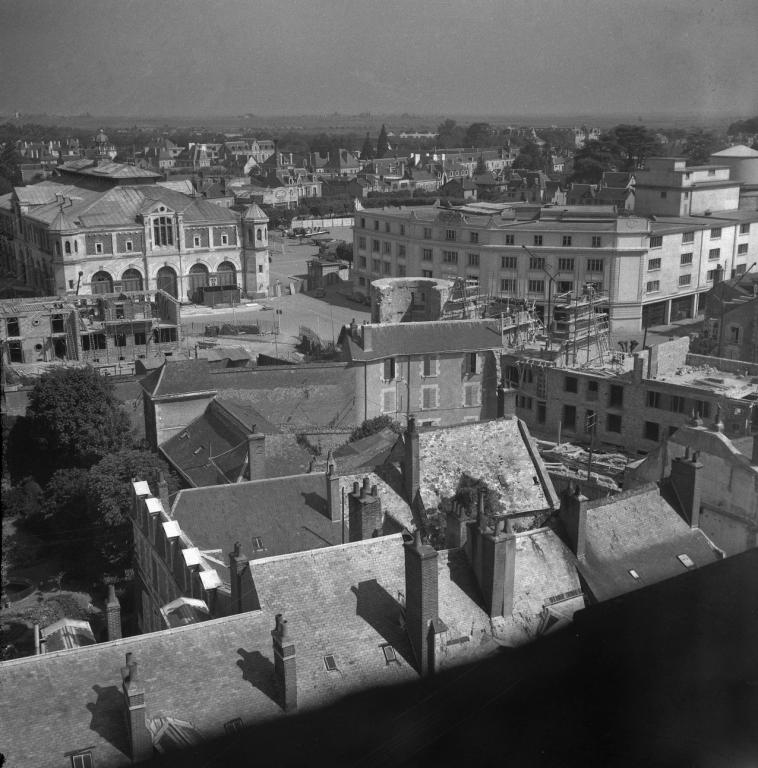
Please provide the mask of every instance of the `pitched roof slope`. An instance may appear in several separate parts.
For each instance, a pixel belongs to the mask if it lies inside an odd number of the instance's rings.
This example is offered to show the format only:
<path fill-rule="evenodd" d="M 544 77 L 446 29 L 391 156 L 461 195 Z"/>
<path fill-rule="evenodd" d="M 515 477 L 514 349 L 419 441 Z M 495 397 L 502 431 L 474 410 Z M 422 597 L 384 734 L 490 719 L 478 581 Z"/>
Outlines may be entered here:
<path fill-rule="evenodd" d="M 419 432 L 419 446 L 421 497 L 427 509 L 437 509 L 444 500 L 455 496 L 460 479 L 464 473 L 475 479 L 481 479 L 498 495 L 498 513 L 524 513 L 548 509 L 557 503 L 556 495 L 541 458 L 531 444 L 528 433 L 516 417 Z"/>
<path fill-rule="evenodd" d="M 579 561 L 579 569 L 597 600 L 603 600 L 685 573 L 689 568 L 677 558 L 685 554 L 698 567 L 718 561 L 720 556 L 708 538 L 698 529 L 691 529 L 661 495 L 657 487 L 649 485 L 619 495 L 610 501 L 588 509 L 586 524 L 586 557 Z M 638 575 L 637 579 L 631 574 L 632 570 Z"/>
<path fill-rule="evenodd" d="M 379 324 L 363 326 L 363 342 L 359 345 L 354 343 L 349 346 L 351 358 L 355 360 L 374 360 L 401 354 L 432 354 L 453 351 L 480 351 L 499 348 L 502 344 L 499 323 L 495 321 L 481 320 L 457 320 L 455 321 L 436 321 L 409 323 Z"/>
<path fill-rule="evenodd" d="M 147 717 L 172 716 L 191 722 L 204 739 L 225 734 L 223 723 L 240 716 L 245 724 L 283 714 L 273 692 L 273 654 L 270 632 L 274 625 L 273 615 L 254 612 L 66 651 L 22 658 L 0 664 L 0 745 L 9 765 L 19 768 L 56 768 L 70 763 L 69 753 L 91 749 L 98 768 L 130 765 L 120 670 L 125 663 L 125 652 L 134 652 L 144 687 Z M 20 702 L 34 702 L 33 714 Z M 314 703 L 304 691 L 302 704 Z"/>

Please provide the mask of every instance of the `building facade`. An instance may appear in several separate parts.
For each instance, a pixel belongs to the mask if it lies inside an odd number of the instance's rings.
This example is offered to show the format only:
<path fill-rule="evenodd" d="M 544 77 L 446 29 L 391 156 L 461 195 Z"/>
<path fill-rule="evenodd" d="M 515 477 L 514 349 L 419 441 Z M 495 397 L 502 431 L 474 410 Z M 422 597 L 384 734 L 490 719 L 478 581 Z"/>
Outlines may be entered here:
<path fill-rule="evenodd" d="M 155 184 L 156 174 L 130 166 L 84 160 L 61 167 L 57 178 L 29 187 L 20 187 L 0 201 L 2 265 L 41 295 L 90 294 L 161 289 L 182 302 L 191 300 L 196 290 L 204 286 L 238 286 L 249 295 L 265 293 L 268 287 L 267 217 L 257 208 L 240 215 L 233 211 Z"/>
<path fill-rule="evenodd" d="M 354 237 L 354 291 L 367 295 L 373 279 L 411 276 L 449 279 L 462 278 L 478 281 L 482 293 L 533 300 L 544 313 L 552 294 L 565 293 L 581 294 L 586 283 L 608 294 L 608 311 L 612 331 L 640 329 L 694 316 L 700 309 L 700 296 L 712 287 L 719 265 L 727 274 L 744 272 L 758 253 L 758 211 L 725 210 L 688 216 L 654 216 L 620 215 L 614 206 L 540 207 L 523 204 L 471 204 L 455 209 L 424 207 L 366 209 L 357 216 Z"/>

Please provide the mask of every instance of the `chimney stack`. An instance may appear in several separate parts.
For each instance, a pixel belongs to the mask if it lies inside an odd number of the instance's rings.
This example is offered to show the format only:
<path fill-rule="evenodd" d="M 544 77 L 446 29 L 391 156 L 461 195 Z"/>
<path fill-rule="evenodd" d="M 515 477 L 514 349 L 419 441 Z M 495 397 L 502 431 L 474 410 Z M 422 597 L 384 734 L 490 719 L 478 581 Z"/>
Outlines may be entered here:
<path fill-rule="evenodd" d="M 359 490 L 354 482 L 354 489 L 349 498 L 349 541 L 354 542 L 372 538 L 382 534 L 383 528 L 383 517 L 381 503 L 376 485 L 370 486 L 369 477 L 364 477 L 363 485 Z"/>
<path fill-rule="evenodd" d="M 339 480 L 336 471 L 336 467 L 332 459 L 331 463 L 327 462 L 326 483 L 327 511 L 331 522 L 339 522 L 342 518 L 341 498 Z"/>
<path fill-rule="evenodd" d="M 116 595 L 114 584 L 108 584 L 108 597 L 106 605 L 107 640 L 115 640 L 122 638 L 121 613 L 121 608 L 120 603 Z"/>
<path fill-rule="evenodd" d="M 265 434 L 254 432 L 247 435 L 248 445 L 248 471 L 250 480 L 258 480 L 265 479 L 266 475 L 265 468 Z"/>
<path fill-rule="evenodd" d="M 585 555 L 586 541 L 586 523 L 588 499 L 582 493 L 578 483 L 572 492 L 570 486 L 563 495 L 560 513 L 560 517 L 563 522 L 572 550 L 578 559 L 583 559 Z"/>
<path fill-rule="evenodd" d="M 414 416 L 409 416 L 405 435 L 404 478 L 405 488 L 409 504 L 413 505 L 420 486 L 419 447 L 419 435 L 416 428 L 416 421 Z"/>
<path fill-rule="evenodd" d="M 691 528 L 699 528 L 699 520 L 701 501 L 702 464 L 698 461 L 698 452 L 694 453 L 690 460 L 688 448 L 685 457 L 673 458 L 671 466 L 670 480 L 685 517 Z"/>
<path fill-rule="evenodd" d="M 150 759 L 153 754 L 152 738 L 146 724 L 145 699 L 145 690 L 138 678 L 137 669 L 137 663 L 132 653 L 126 653 L 126 666 L 121 668 L 123 687 L 124 702 L 126 707 L 127 726 L 132 762 L 139 763 Z"/>
<path fill-rule="evenodd" d="M 433 622 L 438 619 L 438 572 L 437 553 L 432 546 L 422 544 L 420 531 L 416 530 L 413 540 L 404 542 L 405 566 L 405 574 L 406 628 L 421 676 L 426 676 L 434 671 L 434 631 Z"/>
<path fill-rule="evenodd" d="M 275 627 L 271 634 L 273 643 L 275 675 L 280 698 L 280 703 L 285 712 L 292 712 L 297 710 L 296 656 L 294 642 L 289 635 L 287 621 L 283 619 L 282 614 L 277 614 L 275 618 Z"/>
<path fill-rule="evenodd" d="M 231 601 L 230 610 L 232 614 L 242 613 L 246 607 L 246 602 L 243 598 L 245 591 L 243 587 L 243 579 L 246 571 L 249 573 L 249 563 L 248 559 L 241 551 L 241 546 L 239 541 L 235 542 L 233 552 L 229 553 L 230 569 Z"/>
<path fill-rule="evenodd" d="M 469 537 L 466 543 L 467 554 L 484 599 L 486 610 L 492 618 L 511 615 L 513 609 L 516 549 L 515 544 L 515 536 L 506 532 L 505 521 L 502 517 L 496 521 L 494 529 L 487 528 L 483 517 L 468 529 Z"/>
<path fill-rule="evenodd" d="M 362 334 L 362 346 L 364 351 L 372 351 L 372 327 L 365 323 L 361 326 Z"/>

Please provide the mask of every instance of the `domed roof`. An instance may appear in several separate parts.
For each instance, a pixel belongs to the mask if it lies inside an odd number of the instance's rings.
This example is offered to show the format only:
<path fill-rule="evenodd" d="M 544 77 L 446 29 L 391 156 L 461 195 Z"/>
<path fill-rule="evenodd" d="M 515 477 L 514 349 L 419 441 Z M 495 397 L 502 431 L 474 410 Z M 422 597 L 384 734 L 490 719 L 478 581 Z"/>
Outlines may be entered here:
<path fill-rule="evenodd" d="M 727 157 L 758 158 L 758 150 L 755 150 L 745 145 L 735 145 L 714 153 L 710 157 Z"/>
<path fill-rule="evenodd" d="M 263 222 L 268 222 L 269 218 L 266 214 L 255 202 L 246 207 L 242 217 L 243 220 Z"/>

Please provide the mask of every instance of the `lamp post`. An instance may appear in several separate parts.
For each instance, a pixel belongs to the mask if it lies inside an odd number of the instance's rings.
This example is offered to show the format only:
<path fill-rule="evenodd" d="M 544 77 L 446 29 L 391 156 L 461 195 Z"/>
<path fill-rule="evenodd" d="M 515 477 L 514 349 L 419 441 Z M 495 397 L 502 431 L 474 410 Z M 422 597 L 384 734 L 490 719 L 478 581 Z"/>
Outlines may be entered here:
<path fill-rule="evenodd" d="M 547 275 L 549 279 L 548 288 L 548 296 L 547 309 L 545 319 L 545 323 L 547 331 L 547 350 L 551 349 L 552 315 L 551 316 L 552 305 L 552 287 L 555 280 L 555 275 L 548 271 L 544 265 L 540 268 L 543 273 Z M 533 258 L 542 258 L 544 264 L 544 257 L 536 257 L 529 248 L 522 244 L 522 248 Z"/>

